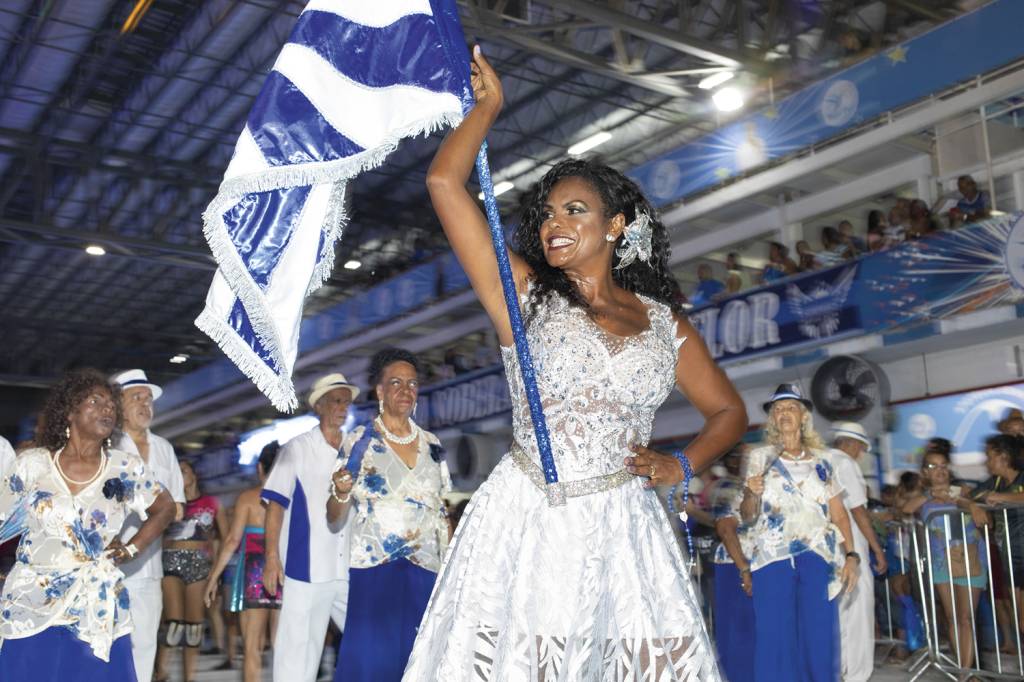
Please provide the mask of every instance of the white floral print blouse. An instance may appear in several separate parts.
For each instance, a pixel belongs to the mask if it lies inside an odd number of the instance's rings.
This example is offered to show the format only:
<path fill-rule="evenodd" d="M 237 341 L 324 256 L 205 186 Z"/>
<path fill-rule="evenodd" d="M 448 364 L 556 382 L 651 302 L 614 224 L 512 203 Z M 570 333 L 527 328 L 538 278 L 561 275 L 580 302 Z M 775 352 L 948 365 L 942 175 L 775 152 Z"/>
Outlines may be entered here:
<path fill-rule="evenodd" d="M 121 570 L 103 553 L 108 544 L 118 535 L 127 516 L 134 511 L 144 520 L 148 509 L 163 489 L 139 456 L 116 450 L 105 450 L 104 470 L 95 481 L 73 496 L 55 466 L 52 454 L 44 448 L 29 449 L 18 457 L 13 472 L 0 485 L 0 520 L 3 534 L 22 532 L 15 563 L 5 582 L 0 600 L 0 639 L 27 638 L 55 625 L 69 627 L 101 660 L 108 661 L 113 640 L 131 631 L 128 590 L 123 586 Z"/>
<path fill-rule="evenodd" d="M 353 503 L 350 567 L 355 568 L 369 568 L 402 558 L 433 572 L 438 572 L 448 540 L 448 523 L 442 496 L 451 490 L 451 480 L 439 441 L 432 433 L 422 431 L 416 465 L 410 469 L 384 441 L 378 438 L 372 439 L 363 456 L 358 477 L 352 491 Z M 359 426 L 346 436 L 334 472 L 345 466 L 354 445 L 363 435 L 365 427 Z"/>
<path fill-rule="evenodd" d="M 829 519 L 829 500 L 843 492 L 837 480 L 830 455 L 823 450 L 807 450 L 811 457 L 807 462 L 793 469 L 806 469 L 806 475 L 795 477 L 779 457 L 779 452 L 773 445 L 758 447 L 749 454 L 747 476 L 754 476 L 764 471 L 764 491 L 758 516 L 752 524 L 749 532 L 751 569 L 755 571 L 773 562 L 789 559 L 808 551 L 818 554 L 831 566 L 832 572 L 829 584 L 829 599 L 835 598 L 841 590 L 840 571 L 844 562 L 839 530 Z"/>

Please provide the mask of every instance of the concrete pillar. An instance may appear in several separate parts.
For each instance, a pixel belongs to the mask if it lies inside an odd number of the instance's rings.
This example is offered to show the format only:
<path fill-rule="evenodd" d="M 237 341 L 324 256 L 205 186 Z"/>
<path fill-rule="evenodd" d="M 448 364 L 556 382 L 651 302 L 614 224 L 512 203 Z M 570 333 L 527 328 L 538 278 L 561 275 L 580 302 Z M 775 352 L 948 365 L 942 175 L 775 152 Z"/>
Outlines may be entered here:
<path fill-rule="evenodd" d="M 802 223 L 788 223 L 781 226 L 774 235 L 773 240 L 781 242 L 789 247 L 791 255 L 795 252 L 795 246 L 796 242 L 804 238 L 803 233 L 803 228 Z"/>
<path fill-rule="evenodd" d="M 1012 173 L 1013 193 L 1015 208 L 1016 211 L 1024 210 L 1024 170 L 1019 170 Z"/>
<path fill-rule="evenodd" d="M 916 179 L 916 196 L 925 202 L 928 206 L 932 206 L 936 200 L 936 184 L 931 176 L 923 176 Z"/>

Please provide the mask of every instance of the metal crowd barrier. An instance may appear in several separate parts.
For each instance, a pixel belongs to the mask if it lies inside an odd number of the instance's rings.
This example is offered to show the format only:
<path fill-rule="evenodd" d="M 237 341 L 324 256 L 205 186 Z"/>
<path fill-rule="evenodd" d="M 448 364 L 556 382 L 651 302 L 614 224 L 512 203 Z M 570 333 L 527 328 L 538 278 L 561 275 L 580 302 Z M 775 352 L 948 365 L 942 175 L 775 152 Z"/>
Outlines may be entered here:
<path fill-rule="evenodd" d="M 978 558 L 985 569 L 985 584 L 980 595 L 977 610 L 957 598 L 957 590 L 951 590 L 953 641 L 947 642 L 945 614 L 940 604 L 935 582 L 936 560 L 927 533 L 927 526 L 936 525 L 941 537 L 936 550 L 945 561 L 947 580 L 953 581 L 951 566 L 953 555 L 972 521 L 968 512 L 961 510 L 937 511 L 922 519 L 888 522 L 885 528 L 895 536 L 896 556 L 901 573 L 907 576 L 909 593 L 920 615 L 923 647 L 911 652 L 906 635 L 900 636 L 889 575 L 879 577 L 883 586 L 876 585 L 875 597 L 881 622 L 880 634 L 876 639 L 876 657 L 880 654 L 883 661 L 896 647 L 905 647 L 910 655 L 903 665 L 911 682 L 915 682 L 930 669 L 954 681 L 970 675 L 987 680 L 1024 680 L 1024 649 L 1020 624 L 1024 605 L 1017 596 L 1018 581 L 1012 570 L 1014 554 L 1008 512 L 1012 509 L 1024 509 L 1024 504 L 1010 505 L 980 505 L 989 515 L 992 524 L 977 527 L 981 537 Z M 716 542 L 710 538 L 696 538 L 691 576 L 700 587 L 699 592 L 709 631 L 713 632 L 715 613 L 711 595 L 710 554 Z M 1004 641 L 998 618 L 995 584 L 992 563 L 1001 554 L 1012 610 L 1015 653 L 1008 661 L 1000 651 Z M 958 616 L 966 607 L 970 612 L 969 625 L 974 653 L 973 665 L 966 666 L 960 647 L 960 626 Z M 995 653 L 980 650 L 979 629 L 982 625 L 977 614 L 983 601 L 987 603 Z M 968 576 L 977 569 L 969 552 L 963 549 Z M 998 529 L 999 553 L 994 552 L 992 543 L 996 542 Z"/>
<path fill-rule="evenodd" d="M 967 526 L 972 523 L 969 513 L 963 510 L 936 511 L 925 518 L 905 522 L 912 553 L 912 580 L 917 583 L 918 604 L 921 608 L 926 648 L 910 661 L 907 668 L 913 682 L 930 669 L 955 680 L 967 674 L 986 679 L 1020 680 L 1024 675 L 1024 654 L 1021 647 L 1020 616 L 1022 605 L 1018 603 L 1016 581 L 1012 571 L 1013 549 L 1009 529 L 1008 510 L 1024 505 L 982 506 L 996 525 L 1002 525 L 1001 542 L 1012 610 L 1016 650 L 1015 660 L 1005 665 L 1000 651 L 1002 643 L 996 601 L 995 579 L 992 569 L 993 556 L 992 543 L 996 540 L 993 525 L 985 525 L 977 528 L 982 540 L 978 558 L 980 566 L 975 566 L 962 539 L 967 537 Z M 952 558 L 962 544 L 968 581 L 975 569 L 985 569 L 985 585 L 978 601 L 988 600 L 995 647 L 995 656 L 985 656 L 979 645 L 977 613 L 972 605 L 957 599 L 957 590 L 950 589 L 953 641 L 948 643 L 948 649 L 942 646 L 940 616 L 947 617 L 940 606 L 934 581 L 937 559 L 944 557 L 947 581 L 939 584 L 946 585 L 957 579 L 952 576 Z M 969 624 L 974 655 L 973 665 L 967 666 L 960 645 L 960 625 L 958 616 L 965 607 L 969 612 Z M 926 530 L 937 522 L 941 537 L 937 551 L 940 556 L 934 556 Z M 894 632 L 890 621 L 890 639 Z"/>

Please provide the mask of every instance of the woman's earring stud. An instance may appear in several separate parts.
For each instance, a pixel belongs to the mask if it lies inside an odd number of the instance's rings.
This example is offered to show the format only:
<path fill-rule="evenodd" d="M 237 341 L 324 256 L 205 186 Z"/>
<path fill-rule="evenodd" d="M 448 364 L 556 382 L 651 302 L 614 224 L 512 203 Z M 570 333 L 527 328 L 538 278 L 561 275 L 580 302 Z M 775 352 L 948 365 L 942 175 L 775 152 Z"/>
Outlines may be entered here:
<path fill-rule="evenodd" d="M 611 242 L 615 242 L 616 238 L 613 234 L 609 233 L 605 236 L 606 241 Z"/>

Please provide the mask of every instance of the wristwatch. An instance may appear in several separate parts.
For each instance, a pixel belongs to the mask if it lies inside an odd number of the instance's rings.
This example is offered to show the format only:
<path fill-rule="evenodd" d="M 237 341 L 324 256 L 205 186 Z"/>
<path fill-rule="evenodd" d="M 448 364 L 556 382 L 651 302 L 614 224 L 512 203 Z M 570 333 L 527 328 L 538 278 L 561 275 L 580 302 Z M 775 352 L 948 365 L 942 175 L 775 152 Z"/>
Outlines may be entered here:
<path fill-rule="evenodd" d="M 856 560 L 857 560 L 859 564 L 861 560 L 860 554 L 855 551 L 849 551 L 851 552 L 846 552 L 845 556 L 848 558 L 852 558 Z"/>

